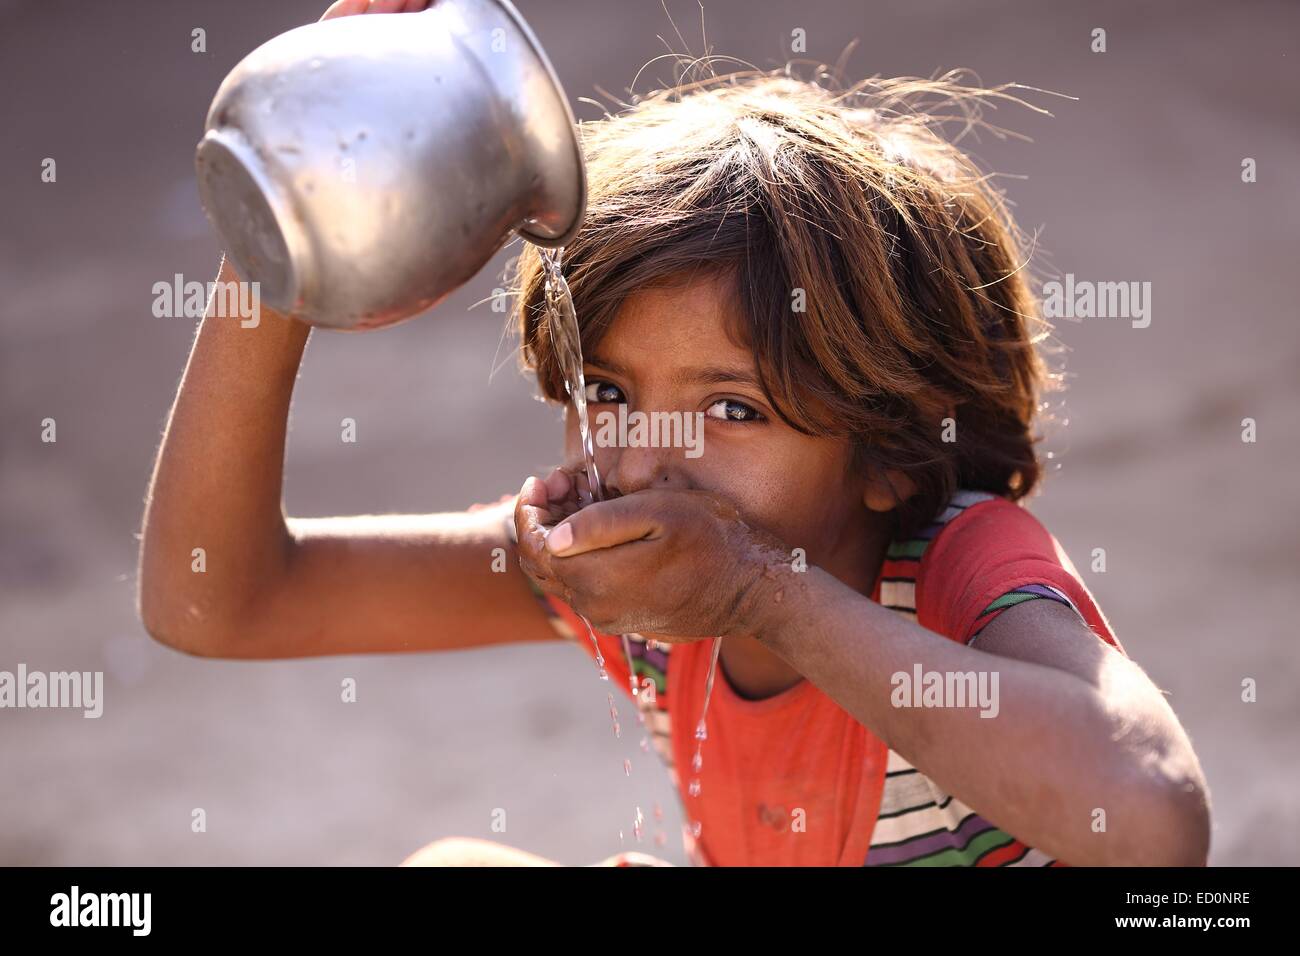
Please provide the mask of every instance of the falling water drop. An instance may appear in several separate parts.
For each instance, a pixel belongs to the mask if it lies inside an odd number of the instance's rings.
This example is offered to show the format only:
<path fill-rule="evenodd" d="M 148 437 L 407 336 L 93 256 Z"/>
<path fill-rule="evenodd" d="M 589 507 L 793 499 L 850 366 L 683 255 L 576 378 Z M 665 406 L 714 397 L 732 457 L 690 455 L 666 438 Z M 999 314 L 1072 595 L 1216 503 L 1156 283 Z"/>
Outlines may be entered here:
<path fill-rule="evenodd" d="M 608 680 L 608 674 L 604 666 L 605 659 L 601 651 L 593 628 L 588 620 L 580 614 L 580 619 L 584 622 L 593 646 L 595 663 L 597 667 L 599 678 L 604 681 Z"/>

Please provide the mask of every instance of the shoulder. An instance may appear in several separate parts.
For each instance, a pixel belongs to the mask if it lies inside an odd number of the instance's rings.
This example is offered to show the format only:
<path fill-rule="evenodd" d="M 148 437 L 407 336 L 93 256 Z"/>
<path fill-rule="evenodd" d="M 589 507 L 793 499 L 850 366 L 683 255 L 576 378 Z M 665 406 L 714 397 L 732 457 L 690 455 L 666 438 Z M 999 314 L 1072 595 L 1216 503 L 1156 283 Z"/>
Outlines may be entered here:
<path fill-rule="evenodd" d="M 1119 646 L 1109 625 L 1060 543 L 1031 512 L 1021 505 L 996 496 L 958 497 L 942 517 L 922 556 L 917 577 L 917 610 L 919 623 L 957 641 L 967 644 L 994 613 L 1017 601 L 1042 597 L 1068 603 L 1106 642 Z"/>
<path fill-rule="evenodd" d="M 957 497 L 940 518 L 941 526 L 936 529 L 922 562 L 921 575 L 941 569 L 950 570 L 955 566 L 977 566 L 991 555 L 1001 558 L 1028 555 L 1055 555 L 1060 549 L 1055 539 L 1035 516 L 1020 504 L 992 495 Z"/>

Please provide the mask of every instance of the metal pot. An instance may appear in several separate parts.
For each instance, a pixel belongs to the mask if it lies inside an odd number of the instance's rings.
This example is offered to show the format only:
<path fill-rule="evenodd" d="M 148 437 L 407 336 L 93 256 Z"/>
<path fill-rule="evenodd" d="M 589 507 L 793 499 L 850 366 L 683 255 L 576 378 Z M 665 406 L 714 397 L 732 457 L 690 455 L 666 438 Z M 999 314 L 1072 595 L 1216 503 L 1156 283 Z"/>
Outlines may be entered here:
<path fill-rule="evenodd" d="M 471 278 L 517 232 L 538 246 L 560 247 L 579 230 L 585 206 L 585 173 L 574 120 L 555 73 L 526 23 L 507 0 L 441 0 L 421 13 L 337 18 L 297 28 L 272 39 L 245 57 L 224 80 L 213 100 L 195 161 L 204 209 L 226 243 L 242 280 L 259 282 L 262 302 L 312 324 L 339 329 L 366 329 L 395 323 L 428 309 Z"/>

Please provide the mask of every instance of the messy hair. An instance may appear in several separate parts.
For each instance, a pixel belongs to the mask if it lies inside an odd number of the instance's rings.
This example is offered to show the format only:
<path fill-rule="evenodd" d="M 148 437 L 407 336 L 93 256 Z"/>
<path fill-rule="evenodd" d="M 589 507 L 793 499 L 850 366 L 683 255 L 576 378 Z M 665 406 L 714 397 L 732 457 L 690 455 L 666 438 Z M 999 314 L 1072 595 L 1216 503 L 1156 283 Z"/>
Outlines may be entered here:
<path fill-rule="evenodd" d="M 598 345 L 626 296 L 645 287 L 710 273 L 729 281 L 739 309 L 737 336 L 751 349 L 765 396 L 781 419 L 801 433 L 845 439 L 853 446 L 852 467 L 896 478 L 908 489 L 895 515 L 905 534 L 931 521 L 956 489 L 965 487 L 1019 500 L 1035 487 L 1041 475 L 1032 429 L 1041 393 L 1051 382 L 1036 344 L 1048 333 L 1026 281 L 1026 250 L 1000 190 L 943 132 L 954 119 L 968 132 L 990 100 L 1015 99 L 1007 90 L 965 86 L 957 74 L 931 80 L 874 78 L 839 91 L 797 78 L 788 70 L 726 75 L 651 93 L 617 114 L 580 126 L 587 166 L 588 200 L 585 224 L 563 253 L 563 270 L 574 297 L 584 352 Z M 515 280 L 522 359 L 549 400 L 565 401 L 564 377 L 549 329 L 539 255 L 528 245 L 519 258 Z"/>

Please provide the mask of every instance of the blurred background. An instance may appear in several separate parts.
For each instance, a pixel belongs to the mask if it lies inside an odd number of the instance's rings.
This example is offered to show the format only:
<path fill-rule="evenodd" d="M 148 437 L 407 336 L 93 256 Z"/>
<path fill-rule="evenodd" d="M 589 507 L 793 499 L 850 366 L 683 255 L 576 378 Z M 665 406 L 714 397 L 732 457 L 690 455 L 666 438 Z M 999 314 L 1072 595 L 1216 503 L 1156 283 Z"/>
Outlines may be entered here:
<path fill-rule="evenodd" d="M 101 720 L 62 710 L 0 710 L 0 864 L 393 864 L 426 841 L 451 834 L 496 838 L 567 863 L 590 863 L 634 844 L 631 824 L 638 805 L 651 823 L 641 848 L 682 863 L 679 806 L 654 759 L 611 735 L 604 690 L 582 652 L 562 644 L 425 655 L 241 664 L 192 659 L 151 642 L 134 609 L 137 536 L 152 458 L 194 333 L 191 319 L 152 316 L 154 282 L 213 278 L 220 248 L 198 205 L 192 161 L 210 99 L 229 68 L 266 38 L 319 17 L 326 0 L 133 0 L 121 3 L 0 0 L 0 470 L 0 670 L 104 670 L 106 704 Z M 1300 863 L 1300 654 L 1291 617 L 1300 561 L 1296 498 L 1300 340 L 1294 285 L 1300 253 L 1300 119 L 1296 83 L 1300 8 L 1284 0 L 1047 4 L 1016 0 L 703 0 L 710 49 L 773 68 L 788 59 L 793 29 L 805 30 L 808 58 L 833 63 L 855 37 L 846 75 L 921 75 L 968 66 L 988 85 L 1015 81 L 1078 98 L 1035 97 L 1055 118 L 1008 106 L 989 118 L 1032 138 L 1029 143 L 984 136 L 969 145 L 985 165 L 1002 173 L 1023 227 L 1038 236 L 1040 273 L 1153 284 L 1150 328 L 1111 318 L 1058 324 L 1070 384 L 1047 445 L 1057 463 L 1033 509 L 1065 545 L 1132 656 L 1148 670 L 1187 727 L 1213 789 L 1213 864 Z M 560 417 L 518 372 L 502 316 L 485 304 L 514 245 L 430 316 L 370 335 L 313 334 L 294 402 L 286 484 L 287 510 L 297 516 L 455 509 L 496 498 L 558 459 Z M 516 0 L 559 72 L 579 119 L 600 116 L 578 97 L 625 92 L 639 66 L 667 49 L 703 50 L 697 0 L 553 0 Z M 673 79 L 667 62 L 642 74 L 640 92 Z M 341 418 L 357 419 L 357 443 L 339 442 Z M 342 678 L 357 679 L 358 702 L 340 703 Z M 490 832 L 493 809 L 508 811 L 507 834 Z M 1258 183 L 1242 183 L 1243 158 L 1257 160 Z M 40 181 L 43 158 L 57 159 L 57 182 Z M 57 443 L 41 442 L 42 419 L 57 420 Z M 193 28 L 206 29 L 207 52 L 190 52 Z M 207 833 L 191 832 L 192 809 L 206 810 Z M 1258 702 L 1241 701 L 1244 678 L 1258 681 Z M 1244 417 L 1257 420 L 1258 441 L 1241 441 Z M 1095 27 L 1106 29 L 1107 52 L 1090 52 Z M 1106 549 L 1106 572 L 1091 572 L 1093 548 Z"/>

